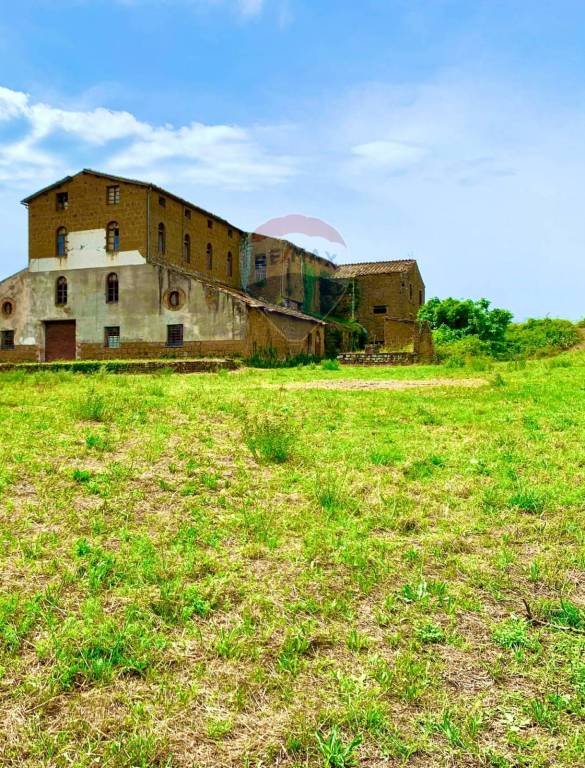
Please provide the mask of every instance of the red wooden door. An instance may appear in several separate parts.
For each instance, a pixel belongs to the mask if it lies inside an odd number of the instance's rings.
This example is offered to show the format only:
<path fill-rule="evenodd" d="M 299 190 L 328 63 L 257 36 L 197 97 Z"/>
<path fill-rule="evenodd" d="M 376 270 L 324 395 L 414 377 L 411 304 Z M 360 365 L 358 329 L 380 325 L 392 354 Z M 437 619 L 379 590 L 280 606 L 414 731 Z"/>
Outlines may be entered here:
<path fill-rule="evenodd" d="M 45 323 L 45 361 L 62 360 L 71 360 L 76 358 L 76 325 L 75 321 L 52 321 Z"/>

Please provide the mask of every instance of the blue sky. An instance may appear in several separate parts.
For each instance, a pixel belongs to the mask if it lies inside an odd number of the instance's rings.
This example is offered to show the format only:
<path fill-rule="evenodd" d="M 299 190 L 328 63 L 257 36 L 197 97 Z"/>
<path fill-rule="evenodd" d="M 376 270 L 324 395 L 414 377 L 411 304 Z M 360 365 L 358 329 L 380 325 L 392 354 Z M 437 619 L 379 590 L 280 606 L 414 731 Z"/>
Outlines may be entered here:
<path fill-rule="evenodd" d="M 483 296 L 512 309 L 518 319 L 549 314 L 577 318 L 585 316 L 585 219 L 582 200 L 585 171 L 585 3 L 566 0 L 362 0 L 358 3 L 297 0 L 21 0 L 5 4 L 0 19 L 0 227 L 0 278 L 26 264 L 26 214 L 19 199 L 67 173 L 90 167 L 154 181 L 252 230 L 274 216 L 299 213 L 322 218 L 342 232 L 348 247 L 334 253 L 339 261 L 416 257 L 431 295 Z M 335 251 L 326 243 L 306 243 L 325 253 Z"/>

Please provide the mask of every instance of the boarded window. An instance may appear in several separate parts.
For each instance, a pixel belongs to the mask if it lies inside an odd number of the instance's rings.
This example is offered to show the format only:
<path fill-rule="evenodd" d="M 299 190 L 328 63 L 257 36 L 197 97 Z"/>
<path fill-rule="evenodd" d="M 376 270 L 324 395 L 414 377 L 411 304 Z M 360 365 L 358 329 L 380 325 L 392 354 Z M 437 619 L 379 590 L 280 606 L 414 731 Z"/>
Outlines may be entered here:
<path fill-rule="evenodd" d="M 12 350 L 15 348 L 14 335 L 14 330 L 4 330 L 0 332 L 0 348 L 3 350 Z"/>
<path fill-rule="evenodd" d="M 183 324 L 172 324 L 167 326 L 167 347 L 183 347 Z"/>
<path fill-rule="evenodd" d="M 68 299 L 68 288 L 67 279 L 63 276 L 57 277 L 56 285 L 55 304 L 58 306 L 66 306 Z"/>
<path fill-rule="evenodd" d="M 120 200 L 120 187 L 117 185 L 107 186 L 107 204 L 112 205 L 119 204 Z"/>
<path fill-rule="evenodd" d="M 106 348 L 115 349 L 119 349 L 121 345 L 120 338 L 120 326 L 114 327 L 106 327 L 104 330 L 104 344 Z"/>
<path fill-rule="evenodd" d="M 232 277 L 233 273 L 233 257 L 231 252 L 228 252 L 227 256 L 226 265 L 226 273 L 228 277 Z"/>
<path fill-rule="evenodd" d="M 56 195 L 56 210 L 61 211 L 68 209 L 68 192 L 57 192 Z"/>
<path fill-rule="evenodd" d="M 162 222 L 158 226 L 158 254 L 163 256 L 166 252 L 166 237 L 165 226 Z"/>
<path fill-rule="evenodd" d="M 386 314 L 387 312 L 387 306 L 385 305 L 375 305 L 373 308 L 373 313 L 376 314 Z"/>
<path fill-rule="evenodd" d="M 206 262 L 207 270 L 211 271 L 213 266 L 213 250 L 212 245 L 208 242 L 206 249 Z"/>
<path fill-rule="evenodd" d="M 107 251 L 111 253 L 117 253 L 120 249 L 120 233 L 119 226 L 117 222 L 110 222 L 107 227 Z"/>
<path fill-rule="evenodd" d="M 106 303 L 118 303 L 119 299 L 119 282 L 118 277 L 116 273 L 111 273 L 107 276 L 106 283 Z"/>
<path fill-rule="evenodd" d="M 59 227 L 56 233 L 56 257 L 63 258 L 67 256 L 67 231 L 65 227 Z"/>
<path fill-rule="evenodd" d="M 183 261 L 189 263 L 191 260 L 191 239 L 189 234 L 185 234 L 183 242 Z"/>
<path fill-rule="evenodd" d="M 263 254 L 255 256 L 255 277 L 257 282 L 261 282 L 266 280 L 267 272 L 266 256 Z"/>

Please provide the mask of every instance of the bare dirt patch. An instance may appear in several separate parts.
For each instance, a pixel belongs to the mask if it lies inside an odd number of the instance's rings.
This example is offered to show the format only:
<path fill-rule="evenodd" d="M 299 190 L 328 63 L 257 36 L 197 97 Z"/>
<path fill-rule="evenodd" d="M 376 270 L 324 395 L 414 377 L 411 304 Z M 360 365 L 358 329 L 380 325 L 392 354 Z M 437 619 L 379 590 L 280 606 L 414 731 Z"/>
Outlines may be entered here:
<path fill-rule="evenodd" d="M 334 380 L 303 382 L 292 382 L 284 386 L 285 389 L 317 389 L 340 390 L 406 390 L 414 388 L 445 387 L 474 388 L 487 384 L 487 380 L 479 378 L 455 379 L 441 378 L 443 379 L 409 380 Z"/>

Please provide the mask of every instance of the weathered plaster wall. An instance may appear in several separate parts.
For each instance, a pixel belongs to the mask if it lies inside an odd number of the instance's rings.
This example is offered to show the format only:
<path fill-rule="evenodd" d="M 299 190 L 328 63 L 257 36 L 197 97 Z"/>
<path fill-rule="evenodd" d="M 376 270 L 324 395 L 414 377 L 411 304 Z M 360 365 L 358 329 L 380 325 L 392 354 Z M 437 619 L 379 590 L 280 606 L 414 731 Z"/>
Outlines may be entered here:
<path fill-rule="evenodd" d="M 0 283 L 0 330 L 14 330 L 15 350 L 0 350 L 0 360 L 6 359 L 14 362 L 27 361 L 35 361 L 38 357 L 37 341 L 32 325 L 29 321 L 31 298 L 27 271 L 22 271 L 6 279 Z M 7 316 L 1 312 L 1 308 L 6 301 L 10 301 L 13 309 L 11 314 Z"/>

